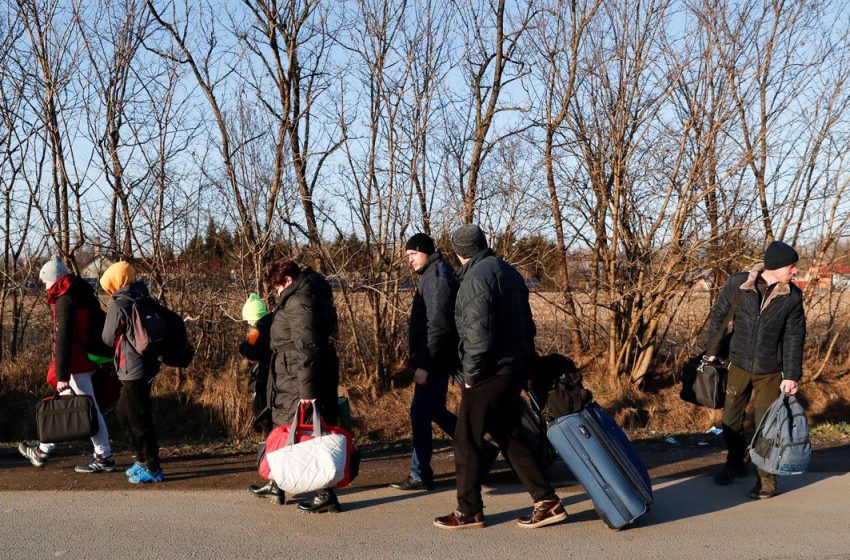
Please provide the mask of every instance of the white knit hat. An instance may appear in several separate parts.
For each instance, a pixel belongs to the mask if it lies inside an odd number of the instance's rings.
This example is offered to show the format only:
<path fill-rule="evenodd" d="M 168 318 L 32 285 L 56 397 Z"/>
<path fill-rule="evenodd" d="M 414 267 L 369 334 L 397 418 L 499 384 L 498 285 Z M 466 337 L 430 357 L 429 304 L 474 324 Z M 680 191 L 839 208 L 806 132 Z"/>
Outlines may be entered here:
<path fill-rule="evenodd" d="M 70 272 L 61 259 L 59 255 L 55 255 L 52 259 L 47 261 L 40 270 L 39 275 L 39 279 L 45 284 L 48 291 L 58 279 L 65 275 L 69 274 Z"/>

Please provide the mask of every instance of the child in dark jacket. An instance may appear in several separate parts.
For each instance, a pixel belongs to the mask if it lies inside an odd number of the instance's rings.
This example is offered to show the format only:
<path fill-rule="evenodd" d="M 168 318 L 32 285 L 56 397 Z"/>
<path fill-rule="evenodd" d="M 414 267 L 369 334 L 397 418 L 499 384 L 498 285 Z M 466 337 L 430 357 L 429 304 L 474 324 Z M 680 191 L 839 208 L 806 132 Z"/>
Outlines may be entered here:
<path fill-rule="evenodd" d="M 252 408 L 254 415 L 254 429 L 262 434 L 263 438 L 258 450 L 258 464 L 265 452 L 265 440 L 273 427 L 269 402 L 269 378 L 271 357 L 270 342 L 270 329 L 273 316 L 269 314 L 264 301 L 257 294 L 251 293 L 242 308 L 242 318 L 248 323 L 249 327 L 245 340 L 240 343 L 238 352 L 252 363 L 249 378 L 248 390 L 253 396 Z M 279 504 L 284 503 L 284 494 L 273 481 L 258 485 L 250 485 L 248 491 L 253 495 L 260 498 L 267 497 Z"/>
<path fill-rule="evenodd" d="M 152 382 L 160 367 L 158 359 L 154 356 L 143 356 L 136 352 L 131 340 L 133 321 L 133 307 L 136 301 L 151 296 L 143 282 L 135 280 L 135 271 L 129 263 L 121 261 L 108 267 L 99 281 L 103 289 L 112 296 L 113 300 L 108 309 L 102 336 L 104 343 L 115 348 L 115 368 L 122 385 L 117 410 L 119 420 L 124 427 L 136 455 L 136 462 L 125 472 L 131 484 L 162 482 L 165 476 L 160 466 L 159 447 L 152 416 L 151 391 Z"/>

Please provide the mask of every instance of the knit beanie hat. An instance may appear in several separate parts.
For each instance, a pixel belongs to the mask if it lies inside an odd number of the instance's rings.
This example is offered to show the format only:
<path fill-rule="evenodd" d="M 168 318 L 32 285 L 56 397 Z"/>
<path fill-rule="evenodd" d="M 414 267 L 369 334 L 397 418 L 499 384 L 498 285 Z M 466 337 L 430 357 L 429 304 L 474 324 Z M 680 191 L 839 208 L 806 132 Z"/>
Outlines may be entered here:
<path fill-rule="evenodd" d="M 487 242 L 486 237 L 480 227 L 474 224 L 465 224 L 454 231 L 451 237 L 451 244 L 453 249 L 458 256 L 465 258 L 470 258 L 480 251 L 487 248 Z"/>
<path fill-rule="evenodd" d="M 242 316 L 243 320 L 247 321 L 250 325 L 254 326 L 258 320 L 268 314 L 266 303 L 261 299 L 259 295 L 255 293 L 251 293 L 245 302 L 242 309 Z"/>
<path fill-rule="evenodd" d="M 405 245 L 405 249 L 421 252 L 427 255 L 431 255 L 436 251 L 433 239 L 425 233 L 417 233 L 410 238 Z"/>
<path fill-rule="evenodd" d="M 773 241 L 767 248 L 764 255 L 764 264 L 765 270 L 776 270 L 795 263 L 799 261 L 798 253 L 789 245 L 781 241 Z"/>
<path fill-rule="evenodd" d="M 39 275 L 39 279 L 45 284 L 48 291 L 58 279 L 70 273 L 58 254 L 51 259 L 47 261 L 40 270 Z"/>
<path fill-rule="evenodd" d="M 135 282 L 135 271 L 132 265 L 124 261 L 120 261 L 113 264 L 106 269 L 100 279 L 100 285 L 108 294 L 113 294 L 122 287 Z"/>

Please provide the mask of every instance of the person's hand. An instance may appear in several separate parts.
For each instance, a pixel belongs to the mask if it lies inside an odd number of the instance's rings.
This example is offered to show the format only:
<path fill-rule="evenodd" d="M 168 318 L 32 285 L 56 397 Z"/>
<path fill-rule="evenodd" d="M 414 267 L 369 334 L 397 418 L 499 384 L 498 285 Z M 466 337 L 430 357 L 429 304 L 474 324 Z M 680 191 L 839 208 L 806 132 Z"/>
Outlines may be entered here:
<path fill-rule="evenodd" d="M 791 380 L 783 380 L 780 384 L 780 390 L 785 394 L 792 395 L 796 393 L 798 389 L 798 385 L 797 381 Z"/>
<path fill-rule="evenodd" d="M 705 356 L 705 361 L 711 363 L 713 363 L 718 360 L 716 356 L 707 356 L 706 358 Z"/>
<path fill-rule="evenodd" d="M 70 389 L 70 385 L 69 382 L 65 381 L 57 381 L 57 385 L 56 387 L 57 391 L 61 393 Z"/>
<path fill-rule="evenodd" d="M 423 385 L 427 383 L 428 372 L 421 368 L 417 368 L 414 373 L 414 379 L 415 383 L 419 385 Z"/>
<path fill-rule="evenodd" d="M 467 383 L 464 383 L 464 387 L 467 389 L 473 388 L 471 387 L 473 386 Z"/>

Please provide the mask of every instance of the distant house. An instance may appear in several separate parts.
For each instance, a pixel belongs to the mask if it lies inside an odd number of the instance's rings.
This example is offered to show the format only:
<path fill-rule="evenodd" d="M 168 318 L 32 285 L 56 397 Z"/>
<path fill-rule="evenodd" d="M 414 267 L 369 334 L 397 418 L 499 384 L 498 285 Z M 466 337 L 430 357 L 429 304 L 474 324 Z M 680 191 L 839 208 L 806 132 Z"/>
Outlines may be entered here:
<path fill-rule="evenodd" d="M 850 266 L 842 264 L 812 264 L 803 276 L 795 282 L 802 290 L 812 284 L 815 290 L 834 290 L 841 291 L 850 290 Z"/>
<path fill-rule="evenodd" d="M 113 264 L 114 260 L 102 254 L 95 254 L 88 262 L 81 266 L 80 271 L 80 276 L 85 279 L 96 279 L 100 278 L 107 268 Z"/>

